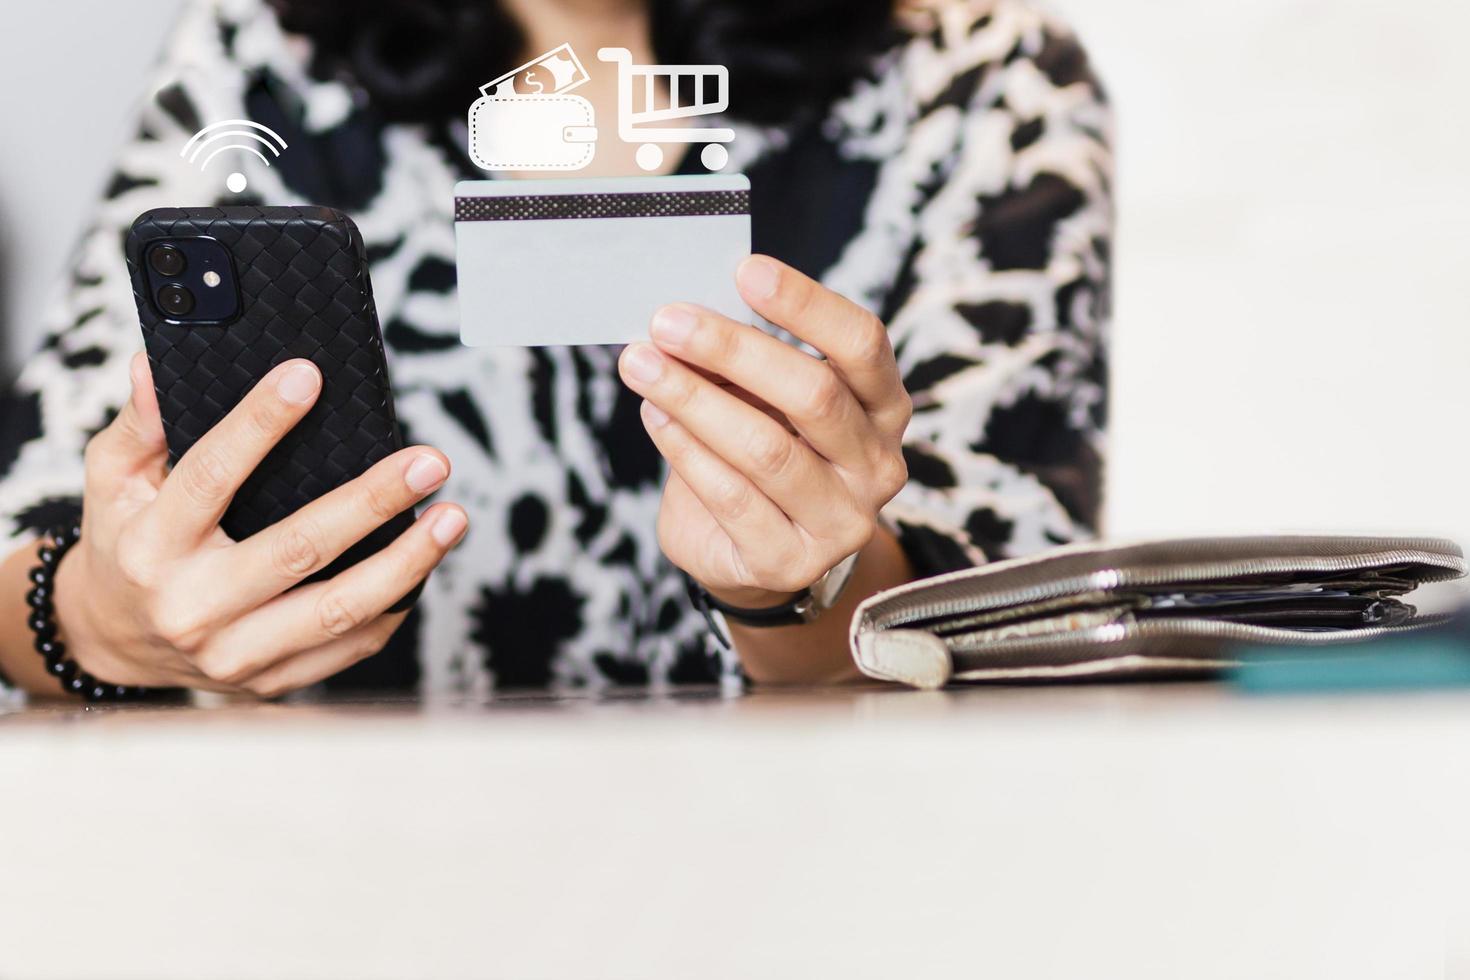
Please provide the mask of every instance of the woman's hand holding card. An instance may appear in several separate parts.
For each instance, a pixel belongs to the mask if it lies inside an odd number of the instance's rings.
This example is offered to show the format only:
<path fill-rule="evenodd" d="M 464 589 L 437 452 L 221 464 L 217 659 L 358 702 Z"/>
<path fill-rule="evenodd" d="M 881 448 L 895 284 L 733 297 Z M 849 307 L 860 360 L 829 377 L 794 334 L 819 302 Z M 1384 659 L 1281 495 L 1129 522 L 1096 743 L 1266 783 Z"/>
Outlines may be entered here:
<path fill-rule="evenodd" d="M 741 264 L 736 277 L 741 294 L 752 309 L 825 355 L 817 358 L 753 327 L 697 307 L 677 304 L 660 310 L 652 322 L 652 342 L 629 345 L 620 362 L 622 378 L 642 398 L 645 427 L 671 467 L 658 521 L 658 538 L 667 556 L 719 599 L 737 606 L 756 608 L 778 604 L 811 584 L 849 556 L 861 551 L 875 534 L 877 513 L 904 485 L 908 477 L 900 445 L 912 411 L 884 325 L 873 314 L 775 259 L 756 255 Z"/>

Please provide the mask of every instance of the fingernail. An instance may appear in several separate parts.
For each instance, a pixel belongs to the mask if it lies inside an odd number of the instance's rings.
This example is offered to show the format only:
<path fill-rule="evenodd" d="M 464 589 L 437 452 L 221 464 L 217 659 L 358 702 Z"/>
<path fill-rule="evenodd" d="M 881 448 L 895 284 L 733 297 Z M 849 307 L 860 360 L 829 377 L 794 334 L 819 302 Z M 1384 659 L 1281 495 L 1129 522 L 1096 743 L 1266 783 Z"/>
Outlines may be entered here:
<path fill-rule="evenodd" d="M 443 483 L 448 474 L 447 469 L 437 456 L 425 454 L 414 460 L 405 473 L 405 482 L 411 490 L 417 493 L 426 493 Z"/>
<path fill-rule="evenodd" d="M 779 285 L 780 273 L 776 266 L 769 260 L 757 256 L 746 259 L 740 266 L 737 272 L 737 282 L 748 295 L 758 299 L 768 299 L 774 296 Z"/>
<path fill-rule="evenodd" d="M 435 518 L 430 530 L 431 537 L 442 547 L 447 547 L 455 543 L 464 532 L 467 526 L 467 518 L 461 510 L 451 507 L 440 512 Z"/>
<path fill-rule="evenodd" d="M 642 415 L 647 425 L 653 429 L 661 428 L 671 420 L 668 414 L 651 402 L 645 400 L 642 404 L 641 409 Z"/>
<path fill-rule="evenodd" d="M 686 341 L 697 325 L 698 319 L 694 312 L 682 307 L 673 306 L 660 309 L 653 318 L 650 331 L 655 339 L 674 345 L 679 345 Z"/>
<path fill-rule="evenodd" d="M 661 375 L 663 368 L 663 358 L 648 344 L 637 343 L 629 346 L 625 351 L 623 357 L 623 365 L 626 372 L 634 378 L 645 383 L 656 382 Z"/>
<path fill-rule="evenodd" d="M 315 368 L 304 364 L 297 364 L 288 369 L 277 382 L 276 389 L 282 399 L 292 404 L 303 404 L 312 400 L 320 387 L 320 374 Z"/>

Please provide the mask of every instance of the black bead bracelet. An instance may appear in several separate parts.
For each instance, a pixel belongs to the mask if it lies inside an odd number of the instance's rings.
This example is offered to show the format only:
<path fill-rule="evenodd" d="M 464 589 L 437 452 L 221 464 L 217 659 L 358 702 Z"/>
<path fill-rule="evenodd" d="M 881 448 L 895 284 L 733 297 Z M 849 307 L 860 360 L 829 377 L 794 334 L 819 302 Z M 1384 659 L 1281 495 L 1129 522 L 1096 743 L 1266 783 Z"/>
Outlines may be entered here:
<path fill-rule="evenodd" d="M 47 673 L 56 678 L 65 692 L 76 694 L 91 702 L 146 700 L 174 692 L 160 689 L 112 684 L 98 679 L 83 669 L 67 655 L 65 644 L 58 638 L 54 604 L 56 571 L 63 557 L 81 538 L 81 524 L 79 520 L 53 530 L 37 549 L 38 564 L 29 571 L 29 581 L 33 584 L 26 597 L 29 610 L 28 625 L 34 637 L 34 648 L 44 659 Z"/>

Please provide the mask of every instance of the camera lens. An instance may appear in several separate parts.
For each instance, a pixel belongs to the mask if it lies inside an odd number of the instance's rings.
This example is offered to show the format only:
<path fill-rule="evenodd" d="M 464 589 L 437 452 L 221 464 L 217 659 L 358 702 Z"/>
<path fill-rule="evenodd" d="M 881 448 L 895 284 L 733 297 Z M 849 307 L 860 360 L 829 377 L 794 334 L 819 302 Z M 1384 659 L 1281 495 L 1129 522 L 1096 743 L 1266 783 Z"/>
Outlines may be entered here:
<path fill-rule="evenodd" d="M 177 284 L 167 284 L 158 291 L 157 298 L 160 306 L 167 314 L 177 317 L 187 316 L 195 308 L 195 298 L 189 290 Z"/>
<path fill-rule="evenodd" d="M 149 261 L 151 266 L 160 276 L 173 277 L 181 275 L 186 267 L 186 261 L 183 253 L 177 248 L 171 245 L 162 245 L 150 250 Z"/>

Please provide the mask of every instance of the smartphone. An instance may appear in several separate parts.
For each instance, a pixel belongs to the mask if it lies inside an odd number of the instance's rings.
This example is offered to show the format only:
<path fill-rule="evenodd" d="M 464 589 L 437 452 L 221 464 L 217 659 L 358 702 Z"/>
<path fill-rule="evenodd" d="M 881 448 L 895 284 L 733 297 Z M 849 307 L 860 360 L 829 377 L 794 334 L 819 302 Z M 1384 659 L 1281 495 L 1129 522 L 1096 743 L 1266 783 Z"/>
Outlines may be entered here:
<path fill-rule="evenodd" d="M 353 479 L 404 445 L 397 421 L 362 237 L 348 216 L 326 207 L 243 207 L 150 209 L 135 221 L 125 243 L 126 256 L 172 465 L 231 411 L 272 368 L 288 359 L 307 358 L 321 369 L 324 387 L 314 407 L 275 447 L 241 487 L 220 524 L 237 542 L 277 523 L 310 502 Z M 326 579 L 385 547 L 415 520 L 411 509 L 386 523 L 308 581 Z M 417 589 L 393 608 L 400 612 L 416 600 Z"/>

